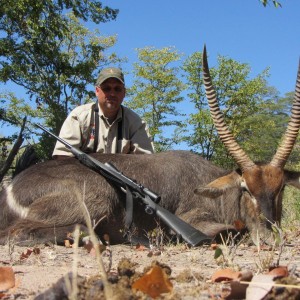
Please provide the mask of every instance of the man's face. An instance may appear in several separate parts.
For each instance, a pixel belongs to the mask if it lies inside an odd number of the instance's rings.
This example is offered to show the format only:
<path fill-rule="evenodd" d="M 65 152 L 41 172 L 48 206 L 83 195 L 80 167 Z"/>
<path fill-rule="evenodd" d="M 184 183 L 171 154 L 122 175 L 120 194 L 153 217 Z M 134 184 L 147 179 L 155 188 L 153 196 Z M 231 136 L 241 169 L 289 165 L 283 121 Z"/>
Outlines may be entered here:
<path fill-rule="evenodd" d="M 99 86 L 96 86 L 96 95 L 98 99 L 99 104 L 104 114 L 107 118 L 112 118 L 116 117 L 117 114 L 121 104 L 122 103 L 125 96 L 125 89 L 124 84 L 117 79 L 115 78 L 110 78 L 106 80 Z"/>

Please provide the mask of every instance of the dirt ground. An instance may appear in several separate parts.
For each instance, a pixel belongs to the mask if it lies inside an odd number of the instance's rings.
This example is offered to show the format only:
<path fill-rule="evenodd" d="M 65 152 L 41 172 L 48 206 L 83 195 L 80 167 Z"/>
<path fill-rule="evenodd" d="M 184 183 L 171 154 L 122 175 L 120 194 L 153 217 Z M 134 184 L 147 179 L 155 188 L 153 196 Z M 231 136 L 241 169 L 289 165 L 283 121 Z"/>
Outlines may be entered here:
<path fill-rule="evenodd" d="M 156 299 L 230 299 L 234 288 L 233 284 L 223 281 L 231 278 L 225 278 L 214 281 L 211 277 L 219 270 L 226 268 L 252 275 L 245 281 L 254 280 L 258 274 L 266 274 L 271 266 L 285 266 L 289 272 L 282 277 L 291 278 L 294 285 L 298 283 L 300 276 L 300 241 L 296 232 L 285 238 L 285 243 L 275 248 L 269 247 L 262 247 L 259 252 L 257 247 L 246 243 L 213 246 L 207 245 L 193 248 L 189 248 L 184 244 L 165 246 L 160 249 L 156 247 L 152 249 L 141 246 L 119 245 L 111 246 L 102 252 L 102 260 L 107 271 L 110 290 L 113 294 L 112 299 L 152 299 L 146 294 L 132 289 L 132 284 L 140 278 L 155 265 L 160 267 L 164 276 L 149 284 L 156 288 L 161 285 L 162 281 L 166 280 L 169 290 L 165 293 L 160 293 Z M 15 277 L 15 286 L 6 291 L 0 292 L 0 299 L 66 299 L 68 294 L 70 299 L 104 299 L 103 286 L 94 250 L 83 247 L 77 249 L 53 245 L 36 245 L 32 247 L 20 247 L 16 245 L 0 246 L 0 267 L 12 267 Z M 279 287 L 276 291 L 292 291 L 288 297 L 272 296 L 271 292 L 265 293 L 269 299 L 300 299 L 299 288 L 290 289 Z M 65 281 L 68 273 L 71 278 L 68 283 L 77 278 L 78 289 L 77 296 L 70 297 L 72 290 Z M 241 295 L 231 297 L 238 299 L 263 299 L 258 296 L 253 297 L 246 294 L 248 285 L 239 284 L 245 288 Z M 72 276 L 77 273 L 80 277 Z"/>

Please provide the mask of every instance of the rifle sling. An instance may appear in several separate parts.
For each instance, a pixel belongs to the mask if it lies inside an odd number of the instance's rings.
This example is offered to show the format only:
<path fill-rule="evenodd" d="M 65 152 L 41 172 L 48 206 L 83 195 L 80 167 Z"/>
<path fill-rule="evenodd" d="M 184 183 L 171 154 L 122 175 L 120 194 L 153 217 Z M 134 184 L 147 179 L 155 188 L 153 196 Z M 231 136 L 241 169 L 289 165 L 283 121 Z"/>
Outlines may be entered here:
<path fill-rule="evenodd" d="M 130 238 L 129 237 L 129 235 L 128 235 L 130 228 L 132 224 L 133 218 L 133 197 L 132 192 L 128 186 L 126 186 L 126 211 L 124 225 L 125 229 L 124 233 L 124 237 Z"/>
<path fill-rule="evenodd" d="M 94 143 L 93 152 L 96 153 L 97 151 L 98 142 L 99 134 L 99 113 L 98 115 L 99 110 L 98 105 L 98 101 L 96 101 L 94 111 L 95 112 L 94 116 L 95 128 Z"/>
<path fill-rule="evenodd" d="M 124 237 L 127 237 L 129 240 L 129 231 L 132 224 L 133 218 L 133 195 L 131 190 L 129 186 L 126 183 L 126 203 L 125 207 L 126 213 L 125 211 L 124 228 L 125 228 L 124 233 Z M 121 183 L 124 183 L 120 180 L 115 178 L 106 172 L 100 171 L 99 173 L 110 182 L 114 185 L 119 187 L 121 190 L 125 190 L 123 188 L 124 184 Z M 84 155 L 79 155 L 78 158 L 83 164 L 93 169 L 94 169 L 93 164 L 89 164 L 86 160 Z"/>

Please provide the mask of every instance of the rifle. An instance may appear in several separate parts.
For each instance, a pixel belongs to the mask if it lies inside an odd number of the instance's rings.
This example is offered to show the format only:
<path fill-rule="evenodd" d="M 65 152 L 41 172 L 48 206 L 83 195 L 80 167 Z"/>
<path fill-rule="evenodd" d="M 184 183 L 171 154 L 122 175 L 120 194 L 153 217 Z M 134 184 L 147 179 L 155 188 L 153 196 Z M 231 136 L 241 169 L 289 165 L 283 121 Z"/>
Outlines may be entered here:
<path fill-rule="evenodd" d="M 84 165 L 99 173 L 107 179 L 111 181 L 130 197 L 138 199 L 144 203 L 145 207 L 145 213 L 152 214 L 155 212 L 158 217 L 170 228 L 185 241 L 193 247 L 202 244 L 210 242 L 212 239 L 182 220 L 164 208 L 157 204 L 161 197 L 154 192 L 145 187 L 126 176 L 122 173 L 111 163 L 104 163 L 104 164 L 78 149 L 72 146 L 67 142 L 46 129 L 46 128 L 39 124 L 35 125 L 47 133 L 66 146 L 79 161 Z"/>

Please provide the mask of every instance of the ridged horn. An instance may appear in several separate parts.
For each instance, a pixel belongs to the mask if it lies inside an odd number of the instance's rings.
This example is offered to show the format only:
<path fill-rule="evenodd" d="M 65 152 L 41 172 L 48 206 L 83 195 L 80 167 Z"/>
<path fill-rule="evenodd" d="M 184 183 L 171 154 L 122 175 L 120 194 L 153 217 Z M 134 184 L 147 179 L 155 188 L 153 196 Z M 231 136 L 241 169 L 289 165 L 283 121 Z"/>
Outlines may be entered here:
<path fill-rule="evenodd" d="M 300 126 L 300 60 L 299 63 L 297 77 L 293 104 L 292 108 L 291 117 L 281 143 L 276 152 L 270 163 L 272 166 L 280 168 L 284 168 L 284 167 L 296 141 Z"/>
<path fill-rule="evenodd" d="M 206 46 L 204 46 L 203 55 L 203 72 L 204 84 L 210 110 L 211 115 L 214 123 L 216 127 L 220 140 L 222 141 L 229 153 L 234 159 L 241 169 L 243 171 L 254 167 L 255 163 L 252 161 L 238 144 L 229 129 L 225 122 L 223 114 L 220 109 L 217 98 L 216 93 L 213 87 L 211 78 L 207 59 Z"/>

